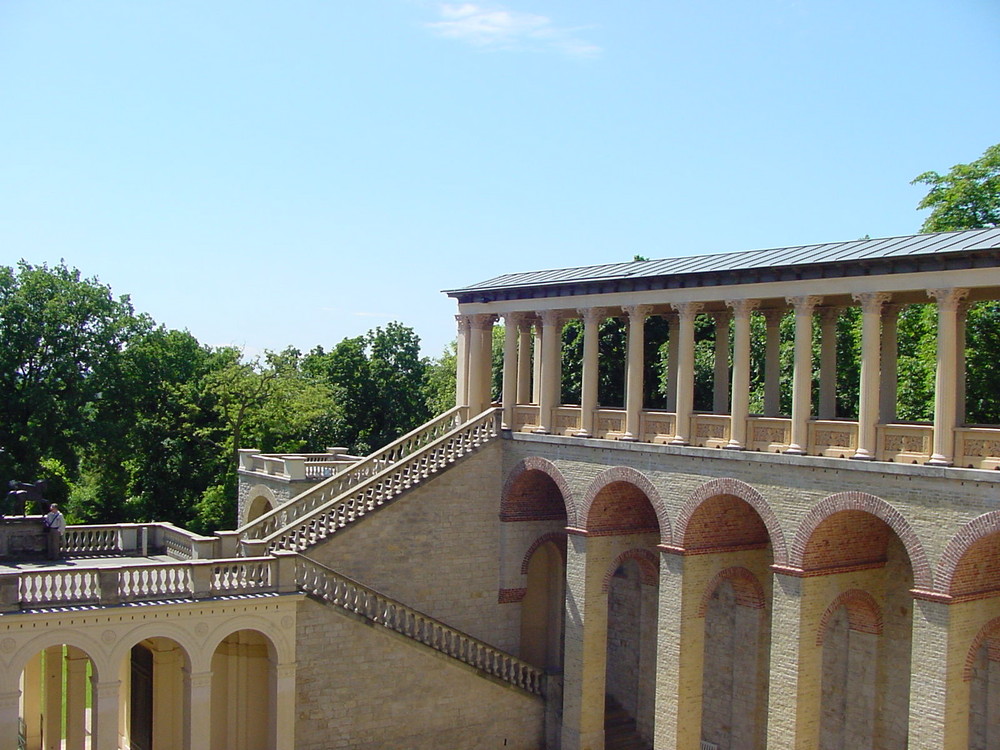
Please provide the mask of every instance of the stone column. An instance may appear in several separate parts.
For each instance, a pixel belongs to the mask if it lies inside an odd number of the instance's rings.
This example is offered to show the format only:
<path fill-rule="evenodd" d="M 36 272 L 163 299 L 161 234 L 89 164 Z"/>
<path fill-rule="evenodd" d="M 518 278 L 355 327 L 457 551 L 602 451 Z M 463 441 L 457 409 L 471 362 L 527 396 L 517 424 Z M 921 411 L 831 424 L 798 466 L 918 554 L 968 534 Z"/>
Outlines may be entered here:
<path fill-rule="evenodd" d="M 502 418 L 501 429 L 511 430 L 513 424 L 514 408 L 517 401 L 517 382 L 519 369 L 518 362 L 518 343 L 520 324 L 524 313 L 504 313 L 504 355 L 502 377 Z"/>
<path fill-rule="evenodd" d="M 555 409 L 559 406 L 561 398 L 561 332 L 563 319 L 561 311 L 547 310 L 540 313 L 542 324 L 542 341 L 541 374 L 539 405 L 539 425 L 535 432 L 543 434 L 551 433 Z"/>
<path fill-rule="evenodd" d="M 21 694 L 16 685 L 12 688 L 0 693 L 0 737 L 6 738 L 4 747 L 14 748 L 17 746 L 16 739 L 18 735 L 19 721 L 19 705 Z"/>
<path fill-rule="evenodd" d="M 296 698 L 295 679 L 297 666 L 295 662 L 276 665 L 275 672 L 274 694 L 271 703 L 274 708 L 275 714 L 276 750 L 295 750 L 295 733 L 296 717 L 295 702 Z"/>
<path fill-rule="evenodd" d="M 812 350 L 813 309 L 823 301 L 821 296 L 804 296 L 785 299 L 794 308 L 795 322 L 794 363 L 790 446 L 785 452 L 791 454 L 804 454 L 808 447 L 808 424 L 811 414 Z"/>
<path fill-rule="evenodd" d="M 888 293 L 862 293 L 852 295 L 855 300 L 861 303 L 862 313 L 862 337 L 858 416 L 858 444 L 856 452 L 851 458 L 862 460 L 871 460 L 875 457 L 876 445 L 876 428 L 878 421 L 879 397 L 881 389 L 880 382 L 880 356 L 881 344 L 880 340 L 881 308 L 891 299 Z"/>
<path fill-rule="evenodd" d="M 604 717 L 607 638 L 607 593 L 602 591 L 603 577 L 612 560 L 613 538 L 587 536 L 581 532 L 568 534 L 567 556 L 562 737 L 561 750 L 601 750 L 604 746 Z"/>
<path fill-rule="evenodd" d="M 820 718 L 820 687 L 821 649 L 815 646 L 816 630 L 803 627 L 804 587 L 805 578 L 775 572 L 773 578 L 772 616 L 767 734 L 767 748 L 816 748 L 819 740 Z"/>
<path fill-rule="evenodd" d="M 756 300 L 727 300 L 726 304 L 733 310 L 734 336 L 732 385 L 732 397 L 730 439 L 726 449 L 741 450 L 746 449 L 747 423 L 749 411 L 750 369 L 750 317 L 752 312 L 760 303 Z"/>
<path fill-rule="evenodd" d="M 627 350 L 626 392 L 625 406 L 626 410 L 625 431 L 621 440 L 634 441 L 641 439 L 640 421 L 644 397 L 644 331 L 645 321 L 652 309 L 650 305 L 635 305 L 622 308 L 628 319 Z"/>
<path fill-rule="evenodd" d="M 679 316 L 674 313 L 664 314 L 668 324 L 668 354 L 666 390 L 667 404 L 667 410 L 672 412 L 676 410 L 679 332 Z"/>
<path fill-rule="evenodd" d="M 457 329 L 456 358 L 456 406 L 468 406 L 469 362 L 469 345 L 470 317 L 466 315 L 456 315 Z"/>
<path fill-rule="evenodd" d="M 212 671 L 194 673 L 185 671 L 185 705 L 188 721 L 185 747 L 189 750 L 211 750 L 212 726 L 211 699 L 212 695 Z"/>
<path fill-rule="evenodd" d="M 927 464 L 948 466 L 952 464 L 957 410 L 956 405 L 958 349 L 958 307 L 960 302 L 966 298 L 969 290 L 960 288 L 928 289 L 926 293 L 937 301 L 938 316 L 936 376 L 935 381 L 935 404 L 933 453 Z"/>
<path fill-rule="evenodd" d="M 153 671 L 153 722 L 162 729 L 157 732 L 158 750 L 180 750 L 183 746 L 183 655 L 176 645 L 168 642 L 163 646 L 152 647 Z"/>
<path fill-rule="evenodd" d="M 26 736 L 28 748 L 36 748 L 41 745 L 42 687 L 41 655 L 39 652 L 25 664 L 23 682 L 23 718 L 26 724 Z"/>
<path fill-rule="evenodd" d="M 119 750 L 119 710 L 121 698 L 121 681 L 98 681 L 92 684 L 92 750 Z"/>
<path fill-rule="evenodd" d="M 766 327 L 765 362 L 764 416 L 774 417 L 779 415 L 780 409 L 780 325 L 786 311 L 782 309 L 768 309 L 763 311 Z"/>
<path fill-rule="evenodd" d="M 690 434 L 694 384 L 694 319 L 703 307 L 702 303 L 688 302 L 673 305 L 679 316 L 677 391 L 675 413 L 675 435 L 669 444 L 676 445 L 686 445 Z"/>
<path fill-rule="evenodd" d="M 86 670 L 89 658 L 81 649 L 68 645 L 66 657 L 66 699 L 65 750 L 84 750 L 86 738 Z"/>
<path fill-rule="evenodd" d="M 607 308 L 587 308 L 578 311 L 584 321 L 584 345 L 582 369 L 581 408 L 581 429 L 577 434 L 581 437 L 588 437 L 594 435 L 594 422 L 595 412 L 598 407 L 599 361 L 599 346 L 600 326 L 607 317 Z"/>
<path fill-rule="evenodd" d="M 962 426 L 966 421 L 966 339 L 967 319 L 970 303 L 963 300 L 957 307 L 956 316 L 957 333 L 956 362 L 957 381 L 956 390 L 956 426 Z"/>
<path fill-rule="evenodd" d="M 818 418 L 823 419 L 833 419 L 837 416 L 836 411 L 837 376 L 837 324 L 841 311 L 838 307 L 825 307 L 820 309 L 821 337 L 821 351 L 819 401 Z"/>
<path fill-rule="evenodd" d="M 532 340 L 531 334 L 532 322 L 526 314 L 521 320 L 519 324 L 518 350 L 517 403 L 522 404 L 532 403 L 531 387 L 532 383 L 532 358 L 531 354 Z"/>
<path fill-rule="evenodd" d="M 542 374 L 543 344 L 543 333 L 542 322 L 540 318 L 536 318 L 533 326 L 534 330 L 533 350 L 532 381 L 532 399 L 531 403 L 538 405 L 540 401 L 541 382 Z"/>
<path fill-rule="evenodd" d="M 62 644 L 45 649 L 45 665 L 43 678 L 45 682 L 45 701 L 43 719 L 43 750 L 61 750 L 62 742 L 62 720 L 63 678 L 64 659 Z"/>
<path fill-rule="evenodd" d="M 898 365 L 898 318 L 901 309 L 901 305 L 887 304 L 882 309 L 882 330 L 879 420 L 880 424 L 888 424 L 894 422 L 897 417 Z"/>
<path fill-rule="evenodd" d="M 729 405 L 729 345 L 730 315 L 728 311 L 718 311 L 712 313 L 715 325 L 714 368 L 713 393 L 713 412 L 717 414 L 726 414 L 730 412 Z"/>
<path fill-rule="evenodd" d="M 468 399 L 471 415 L 479 414 L 487 408 L 491 401 L 492 349 L 492 328 L 497 316 L 490 314 L 478 314 L 471 317 L 468 381 Z"/>

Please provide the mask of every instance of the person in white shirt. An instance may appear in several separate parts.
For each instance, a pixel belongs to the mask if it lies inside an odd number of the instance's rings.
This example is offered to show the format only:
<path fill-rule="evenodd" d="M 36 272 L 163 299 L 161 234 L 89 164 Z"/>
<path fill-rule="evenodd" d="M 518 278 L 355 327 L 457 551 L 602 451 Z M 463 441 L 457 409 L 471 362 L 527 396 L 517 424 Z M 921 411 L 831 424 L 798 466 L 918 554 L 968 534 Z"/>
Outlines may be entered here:
<path fill-rule="evenodd" d="M 66 526 L 65 518 L 59 510 L 58 505 L 54 503 L 49 506 L 49 513 L 43 518 L 43 525 L 47 533 L 47 557 L 51 560 L 58 559 L 61 548 L 63 533 Z"/>

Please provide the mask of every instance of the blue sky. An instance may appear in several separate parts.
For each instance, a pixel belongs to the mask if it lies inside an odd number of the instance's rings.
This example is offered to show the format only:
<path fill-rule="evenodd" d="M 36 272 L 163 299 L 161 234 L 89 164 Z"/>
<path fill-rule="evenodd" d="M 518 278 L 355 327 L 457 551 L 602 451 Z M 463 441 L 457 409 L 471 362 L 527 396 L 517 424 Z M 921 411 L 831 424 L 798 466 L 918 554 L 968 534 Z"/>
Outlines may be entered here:
<path fill-rule="evenodd" d="M 428 355 L 437 355 L 454 334 L 454 303 L 439 292 L 511 271 L 767 247 L 912 233 L 920 228 L 918 173 L 972 160 L 1000 138 L 1000 3 L 994 0 L 718 0 L 714 2 L 557 0 L 454 3 L 417 0 L 122 0 L 0 0 L 0 264 L 65 262 L 131 296 L 136 307 L 171 328 L 187 328 L 205 344 L 243 346 L 249 354 L 294 345 L 305 351 L 398 320 L 417 329 Z"/>

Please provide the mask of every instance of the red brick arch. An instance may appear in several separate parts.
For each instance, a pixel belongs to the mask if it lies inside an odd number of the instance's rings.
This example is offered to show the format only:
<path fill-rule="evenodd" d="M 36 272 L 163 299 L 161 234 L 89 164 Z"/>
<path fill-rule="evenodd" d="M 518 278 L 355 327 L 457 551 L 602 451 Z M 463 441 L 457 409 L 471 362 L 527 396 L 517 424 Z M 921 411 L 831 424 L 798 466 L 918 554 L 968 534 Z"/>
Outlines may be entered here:
<path fill-rule="evenodd" d="M 772 546 L 773 560 L 776 565 L 787 565 L 787 551 L 783 532 L 776 515 L 761 493 L 750 485 L 734 478 L 721 478 L 707 482 L 696 489 L 684 504 L 678 516 L 675 536 L 680 546 L 684 546 L 689 523 L 700 506 L 708 500 L 723 495 L 735 497 L 747 503 L 758 514 L 766 529 Z"/>
<path fill-rule="evenodd" d="M 632 486 L 644 495 L 654 510 L 659 528 L 661 544 L 672 545 L 672 532 L 665 504 L 653 484 L 644 474 L 630 467 L 612 467 L 600 472 L 591 483 L 580 506 L 575 520 L 570 522 L 571 526 L 587 529 L 588 520 L 594 502 L 602 490 L 616 483 L 623 483 Z"/>
<path fill-rule="evenodd" d="M 838 609 L 842 606 L 846 607 L 848 619 L 849 628 L 858 632 L 881 635 L 883 630 L 883 620 L 881 610 L 873 597 L 866 591 L 859 589 L 852 589 L 839 594 L 827 608 L 821 618 L 817 634 L 816 645 L 822 646 L 826 635 L 830 620 Z"/>
<path fill-rule="evenodd" d="M 905 547 L 912 570 L 915 589 L 933 590 L 933 575 L 923 546 L 910 525 L 898 510 L 881 498 L 860 491 L 849 491 L 831 495 L 821 501 L 809 511 L 799 526 L 789 550 L 789 566 L 802 569 L 807 546 L 813 534 L 822 523 L 833 515 L 845 511 L 858 511 L 869 514 L 882 521 L 895 533 Z"/>
<path fill-rule="evenodd" d="M 993 619 L 981 628 L 973 640 L 968 651 L 963 672 L 963 681 L 971 681 L 973 676 L 973 668 L 978 650 L 984 643 L 988 643 L 990 652 L 989 657 L 991 661 L 1000 661 L 1000 616 Z"/>
<path fill-rule="evenodd" d="M 540 520 L 560 518 L 572 518 L 575 504 L 568 484 L 556 465 L 543 457 L 530 456 L 523 459 L 517 464 L 506 478 L 501 495 L 500 512 L 501 520 L 507 521 L 530 520 Z M 525 507 L 514 494 L 518 483 L 528 472 L 539 472 L 550 480 L 562 496 L 563 512 L 557 515 L 549 509 Z"/>
<path fill-rule="evenodd" d="M 724 569 L 715 575 L 706 587 L 698 611 L 698 617 L 704 617 L 711 599 L 718 587 L 725 582 L 729 582 L 733 588 L 737 605 L 755 609 L 765 609 L 765 593 L 757 577 L 747 568 L 740 566 L 733 566 Z"/>
<path fill-rule="evenodd" d="M 565 532 L 551 533 L 544 534 L 534 541 L 530 546 L 523 557 L 520 570 L 522 574 L 527 575 L 529 565 L 531 558 L 540 547 L 549 542 L 554 543 L 561 555 L 565 567 L 566 561 L 566 536 Z"/>
<path fill-rule="evenodd" d="M 614 574 L 621 565 L 628 560 L 635 560 L 638 564 L 640 575 L 640 583 L 647 585 L 659 585 L 659 556 L 646 548 L 636 548 L 621 553 L 613 560 L 605 574 L 602 583 L 602 592 L 607 593 Z"/>
<path fill-rule="evenodd" d="M 1000 510 L 995 510 L 978 516 L 965 524 L 952 538 L 948 543 L 939 560 L 937 572 L 937 592 L 944 594 L 950 594 L 956 582 L 955 575 L 960 563 L 973 545 L 984 540 L 991 535 L 1000 533 Z"/>

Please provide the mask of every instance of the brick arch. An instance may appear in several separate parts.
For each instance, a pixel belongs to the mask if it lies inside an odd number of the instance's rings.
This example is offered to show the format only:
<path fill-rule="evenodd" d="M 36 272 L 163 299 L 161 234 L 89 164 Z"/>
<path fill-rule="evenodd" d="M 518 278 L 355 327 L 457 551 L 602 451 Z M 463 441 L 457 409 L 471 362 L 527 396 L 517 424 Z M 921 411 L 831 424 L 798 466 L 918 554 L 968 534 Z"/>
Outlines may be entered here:
<path fill-rule="evenodd" d="M 939 593 L 949 594 L 955 583 L 955 574 L 962 560 L 975 544 L 984 540 L 994 534 L 1000 533 L 1000 510 L 994 510 L 976 517 L 965 524 L 950 540 L 942 553 L 938 564 L 937 585 Z"/>
<path fill-rule="evenodd" d="M 853 589 L 840 593 L 826 609 L 821 618 L 818 629 L 816 642 L 816 646 L 822 646 L 831 618 L 842 605 L 847 609 L 849 628 L 859 632 L 881 635 L 883 631 L 883 623 L 882 612 L 874 598 L 866 591 L 859 589 Z"/>
<path fill-rule="evenodd" d="M 640 583 L 647 585 L 659 585 L 659 556 L 649 550 L 642 548 L 635 548 L 621 553 L 613 560 L 605 574 L 602 583 L 602 592 L 607 593 L 612 579 L 617 569 L 628 560 L 633 560 L 637 562 L 640 574 Z"/>
<path fill-rule="evenodd" d="M 715 497 L 722 495 L 735 497 L 747 503 L 759 516 L 765 527 L 771 543 L 774 564 L 781 565 L 787 564 L 787 550 L 783 532 L 776 515 L 761 493 L 750 485 L 734 478 L 721 478 L 707 482 L 696 489 L 684 504 L 678 516 L 675 536 L 680 546 L 684 546 L 685 538 L 691 518 L 703 503 Z"/>
<path fill-rule="evenodd" d="M 520 569 L 523 575 L 527 575 L 529 563 L 531 558 L 540 547 L 549 542 L 553 543 L 559 551 L 565 567 L 566 561 L 566 532 L 554 532 L 544 534 L 534 541 L 530 546 L 523 557 Z"/>
<path fill-rule="evenodd" d="M 844 511 L 856 511 L 869 514 L 882 521 L 895 533 L 905 547 L 913 574 L 914 588 L 933 591 L 933 575 L 923 546 L 909 523 L 899 511 L 882 498 L 860 491 L 848 491 L 828 496 L 810 510 L 800 524 L 790 547 L 788 563 L 791 567 L 802 568 L 807 545 L 819 525 L 835 514 Z"/>
<path fill-rule="evenodd" d="M 733 588 L 737 605 L 755 609 L 765 609 L 765 593 L 757 577 L 747 568 L 740 566 L 733 566 L 724 569 L 715 575 L 706 587 L 698 611 L 698 617 L 704 617 L 713 594 L 722 583 L 728 582 Z"/>
<path fill-rule="evenodd" d="M 984 643 L 988 643 L 991 661 L 1000 661 L 1000 616 L 991 620 L 979 630 L 972 642 L 968 651 L 963 672 L 963 680 L 967 682 L 973 679 L 973 668 L 978 650 Z"/>
<path fill-rule="evenodd" d="M 556 518 L 554 513 L 527 513 L 514 494 L 518 482 L 530 472 L 539 472 L 552 481 L 562 498 L 564 512 L 558 515 L 559 519 L 573 517 L 575 505 L 569 486 L 562 474 L 554 463 L 542 457 L 530 456 L 518 462 L 507 477 L 501 493 L 500 514 L 501 520 L 507 521 L 526 520 L 543 520 L 543 515 L 547 518 Z"/>
<path fill-rule="evenodd" d="M 619 482 L 631 485 L 643 493 L 655 512 L 660 534 L 660 544 L 672 545 L 672 529 L 664 502 L 650 480 L 642 473 L 629 467 L 611 467 L 599 473 L 589 486 L 575 518 L 570 525 L 585 529 L 594 502 L 602 490 L 611 485 Z"/>

